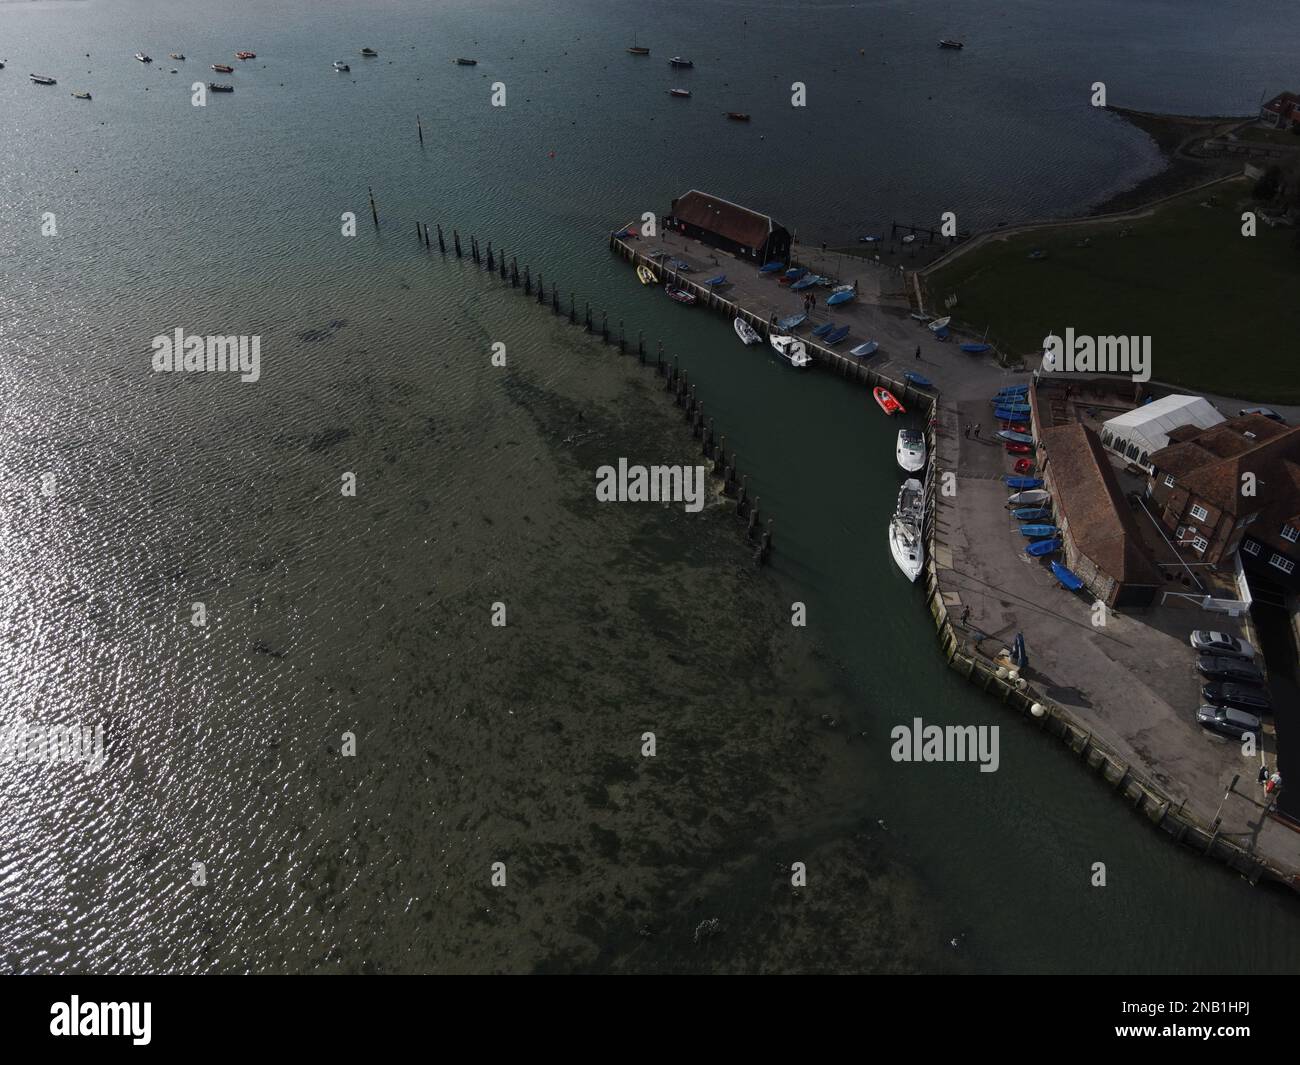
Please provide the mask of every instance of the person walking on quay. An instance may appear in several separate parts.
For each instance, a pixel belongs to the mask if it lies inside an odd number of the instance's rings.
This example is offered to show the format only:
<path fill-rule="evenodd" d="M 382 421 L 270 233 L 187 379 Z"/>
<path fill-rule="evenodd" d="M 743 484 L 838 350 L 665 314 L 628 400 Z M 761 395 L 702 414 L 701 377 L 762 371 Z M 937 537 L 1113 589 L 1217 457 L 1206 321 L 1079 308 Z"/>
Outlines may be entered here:
<path fill-rule="evenodd" d="M 1266 785 L 1269 778 L 1269 772 L 1266 764 L 1261 764 L 1257 780 L 1261 786 Z"/>
<path fill-rule="evenodd" d="M 980 431 L 981 427 L 979 423 L 976 423 L 973 428 L 973 435 L 975 439 L 979 439 Z"/>
<path fill-rule="evenodd" d="M 968 440 L 971 436 L 972 425 L 968 422 L 964 427 L 964 435 Z"/>
<path fill-rule="evenodd" d="M 969 605 L 965 605 L 961 618 L 961 624 L 964 628 L 967 625 L 971 612 Z"/>
<path fill-rule="evenodd" d="M 915 351 L 915 358 L 920 361 L 922 358 L 920 345 L 918 344 Z"/>

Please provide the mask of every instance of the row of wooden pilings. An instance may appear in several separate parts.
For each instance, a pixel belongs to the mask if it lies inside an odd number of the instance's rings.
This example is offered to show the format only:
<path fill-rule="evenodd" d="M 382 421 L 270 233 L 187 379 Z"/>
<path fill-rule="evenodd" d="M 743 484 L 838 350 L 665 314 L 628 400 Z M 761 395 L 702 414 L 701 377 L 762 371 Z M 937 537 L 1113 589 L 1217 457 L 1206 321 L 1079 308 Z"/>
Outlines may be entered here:
<path fill-rule="evenodd" d="M 747 474 L 740 473 L 735 452 L 726 450 L 726 435 L 716 433 L 713 419 L 706 416 L 705 403 L 697 396 L 697 386 L 690 383 L 688 371 L 680 367 L 677 355 L 667 362 L 662 341 L 658 342 L 652 362 L 648 356 L 644 332 L 637 332 L 636 355 L 641 366 L 651 366 L 665 381 L 665 390 L 670 392 L 695 438 L 700 441 L 702 455 L 709 461 L 712 474 L 721 480 L 723 494 L 734 500 L 735 513 L 745 522 L 745 538 L 751 544 L 756 564 L 766 564 L 773 550 L 773 519 L 763 517 L 760 498 L 750 493 Z M 471 234 L 466 245 L 457 230 L 451 230 L 450 254 L 470 260 L 532 297 L 542 306 L 549 304 L 554 317 L 564 315 L 558 285 L 552 280 L 549 287 L 540 271 L 535 280 L 527 263 L 521 270 L 515 256 L 508 256 L 489 241 L 485 247 Z M 620 354 L 628 354 L 629 344 L 623 319 L 619 319 L 616 338 L 611 332 L 608 311 L 600 310 L 598 326 L 589 301 L 580 310 L 575 293 L 569 292 L 567 318 L 572 325 L 581 325 L 587 334 L 599 334 L 603 344 L 617 344 Z M 428 224 L 416 221 L 417 240 L 431 251 L 435 240 L 440 254 L 449 255 L 447 236 L 438 223 L 432 236 Z M 378 226 L 376 204 L 370 191 L 372 217 Z"/>

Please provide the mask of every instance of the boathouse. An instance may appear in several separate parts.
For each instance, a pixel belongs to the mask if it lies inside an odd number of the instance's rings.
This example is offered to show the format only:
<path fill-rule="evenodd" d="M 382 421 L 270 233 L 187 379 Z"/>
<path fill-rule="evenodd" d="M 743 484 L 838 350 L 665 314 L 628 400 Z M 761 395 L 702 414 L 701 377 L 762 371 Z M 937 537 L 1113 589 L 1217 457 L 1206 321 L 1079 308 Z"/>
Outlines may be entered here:
<path fill-rule="evenodd" d="M 1042 430 L 1041 442 L 1047 454 L 1041 469 L 1046 489 L 1051 491 L 1068 567 L 1077 574 L 1097 599 L 1117 608 L 1150 606 L 1164 585 L 1163 575 L 1148 553 L 1134 517 L 1097 433 L 1077 422 Z"/>
<path fill-rule="evenodd" d="M 788 262 L 791 242 L 791 234 L 769 216 L 713 195 L 693 189 L 672 201 L 670 213 L 664 221 L 670 230 L 745 259 L 758 263 L 776 260 Z"/>

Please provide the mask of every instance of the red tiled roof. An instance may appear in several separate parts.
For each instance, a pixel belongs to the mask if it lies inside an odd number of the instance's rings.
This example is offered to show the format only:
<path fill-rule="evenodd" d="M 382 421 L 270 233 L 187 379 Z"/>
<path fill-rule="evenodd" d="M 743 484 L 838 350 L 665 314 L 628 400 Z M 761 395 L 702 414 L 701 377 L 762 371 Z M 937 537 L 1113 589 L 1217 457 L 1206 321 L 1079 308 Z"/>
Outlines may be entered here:
<path fill-rule="evenodd" d="M 1097 434 L 1081 424 L 1073 423 L 1044 430 L 1041 435 L 1047 450 L 1048 464 L 1057 505 L 1068 522 L 1069 532 L 1079 550 L 1109 576 L 1124 583 L 1159 585 L 1163 583 L 1162 575 L 1143 547 L 1140 531 Z"/>
<path fill-rule="evenodd" d="M 1180 487 L 1224 512 L 1238 517 L 1278 506 L 1292 512 L 1300 508 L 1300 484 L 1293 482 L 1291 469 L 1300 459 L 1300 427 L 1285 427 L 1261 415 L 1252 414 L 1238 417 L 1190 434 L 1179 431 L 1179 441 L 1152 454 L 1149 460 L 1158 471 L 1173 474 Z M 1250 473 L 1258 487 L 1254 495 L 1242 495 L 1243 476 Z"/>
<path fill-rule="evenodd" d="M 692 190 L 672 202 L 672 213 L 678 219 L 733 241 L 743 246 L 758 249 L 766 242 L 775 224 L 770 217 L 728 201 L 696 190 Z"/>

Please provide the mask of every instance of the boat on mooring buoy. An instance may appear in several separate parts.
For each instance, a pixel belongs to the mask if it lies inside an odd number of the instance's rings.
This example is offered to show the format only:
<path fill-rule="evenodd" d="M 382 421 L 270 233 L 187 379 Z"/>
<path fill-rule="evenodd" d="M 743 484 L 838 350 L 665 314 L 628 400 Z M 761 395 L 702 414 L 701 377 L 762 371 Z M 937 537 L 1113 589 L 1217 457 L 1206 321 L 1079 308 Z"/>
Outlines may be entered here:
<path fill-rule="evenodd" d="M 900 489 L 894 513 L 890 520 L 888 535 L 892 558 L 910 582 L 915 582 L 921 571 L 924 559 L 924 551 L 921 534 L 924 508 L 924 491 L 921 482 L 914 478 L 908 478 Z"/>

